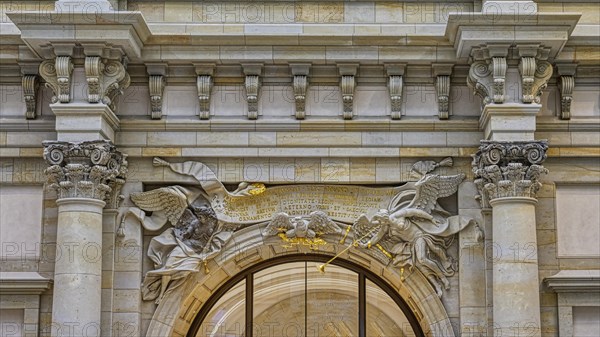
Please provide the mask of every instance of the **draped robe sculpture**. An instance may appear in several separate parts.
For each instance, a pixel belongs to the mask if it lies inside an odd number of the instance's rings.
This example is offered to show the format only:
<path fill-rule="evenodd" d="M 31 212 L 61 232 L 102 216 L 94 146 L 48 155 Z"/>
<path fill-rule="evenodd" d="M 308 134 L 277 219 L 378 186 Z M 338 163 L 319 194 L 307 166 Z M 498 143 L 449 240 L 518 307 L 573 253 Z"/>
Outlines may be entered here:
<path fill-rule="evenodd" d="M 164 294 L 181 284 L 192 273 L 200 272 L 203 264 L 206 272 L 206 261 L 218 254 L 238 229 L 256 225 L 266 225 L 263 236 L 280 236 L 282 240 L 307 243 L 312 246 L 316 243 L 327 244 L 326 240 L 344 241 L 349 233 L 353 239 L 353 248 L 370 250 L 375 246 L 389 258 L 389 265 L 422 273 L 430 282 L 440 296 L 449 286 L 448 278 L 457 270 L 456 263 L 447 252 L 455 234 L 475 222 L 471 219 L 451 214 L 441 207 L 437 200 L 454 194 L 464 178 L 463 174 L 446 176 L 429 173 L 441 166 L 452 166 L 450 157 L 439 163 L 429 161 L 416 163 L 412 171 L 422 177 L 417 181 L 397 187 L 372 188 L 346 185 L 290 185 L 266 188 L 263 184 L 242 182 L 234 192 L 229 192 L 208 167 L 198 162 L 169 163 L 155 157 L 155 165 L 168 167 L 178 174 L 194 177 L 200 186 L 172 186 L 131 194 L 130 198 L 139 208 L 131 208 L 122 221 L 131 215 L 148 230 L 157 231 L 167 224 L 172 225 L 151 240 L 147 255 L 154 263 L 155 269 L 146 274 L 143 285 L 143 299 L 160 301 Z M 350 201 L 333 206 L 329 205 L 336 196 Z M 310 196 L 311 200 L 299 203 L 297 196 Z M 242 214 L 251 210 L 256 214 Z"/>

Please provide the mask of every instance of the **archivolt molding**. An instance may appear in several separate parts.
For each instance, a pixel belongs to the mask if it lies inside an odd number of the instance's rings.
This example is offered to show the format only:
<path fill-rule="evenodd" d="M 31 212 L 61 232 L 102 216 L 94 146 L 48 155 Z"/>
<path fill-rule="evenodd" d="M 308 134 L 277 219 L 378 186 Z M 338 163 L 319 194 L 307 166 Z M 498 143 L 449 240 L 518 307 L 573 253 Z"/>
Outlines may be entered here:
<path fill-rule="evenodd" d="M 447 253 L 456 233 L 471 225 L 476 225 L 473 219 L 458 215 L 450 215 L 436 200 L 456 193 L 464 174 L 446 176 L 433 173 L 438 167 L 453 165 L 449 157 L 442 162 L 428 161 L 415 163 L 412 172 L 420 179 L 397 187 L 373 188 L 349 185 L 291 185 L 267 187 L 263 184 L 242 182 L 235 191 L 229 192 L 206 165 L 198 162 L 170 163 L 155 157 L 154 165 L 167 167 L 177 174 L 194 178 L 199 186 L 169 186 L 129 195 L 134 204 L 123 217 L 123 222 L 132 221 L 139 223 L 146 229 L 155 231 L 170 223 L 165 231 L 151 240 L 147 254 L 157 268 L 146 274 L 142 287 L 144 300 L 156 300 L 160 308 L 148 335 L 158 334 L 165 321 L 161 313 L 163 309 L 172 314 L 182 306 L 180 289 L 186 288 L 190 279 L 198 280 L 211 277 L 210 284 L 216 284 L 223 273 L 215 273 L 215 264 L 227 270 L 228 275 L 235 275 L 229 263 L 236 263 L 238 269 L 257 262 L 252 258 L 248 259 L 247 250 L 257 249 L 261 251 L 283 254 L 294 251 L 339 253 L 341 258 L 356 258 L 364 264 L 379 263 L 382 267 L 380 274 L 391 273 L 388 280 L 399 289 L 403 287 L 407 289 L 406 300 L 413 308 L 426 330 L 436 331 L 443 328 L 435 324 L 445 325 L 446 316 L 440 317 L 438 313 L 445 313 L 439 299 L 450 286 L 448 279 L 457 271 L 457 262 Z M 356 195 L 356 202 L 335 203 L 339 195 Z M 194 315 L 187 312 L 181 318 L 188 327 Z M 269 253 L 260 259 L 272 257 Z M 309 201 L 306 196 L 316 196 Z M 435 336 L 446 335 L 433 332 Z M 145 211 L 152 211 L 148 217 Z"/>
<path fill-rule="evenodd" d="M 260 226 L 254 226 L 236 232 L 232 239 L 214 259 L 207 264 L 206 270 L 195 274 L 161 301 L 154 314 L 146 336 L 185 336 L 192 322 L 204 303 L 230 278 L 251 266 L 270 259 L 300 253 L 321 255 L 331 257 L 347 248 L 341 244 L 332 244 L 317 251 L 311 250 L 306 246 L 297 246 L 292 249 L 282 248 L 278 237 L 264 237 Z M 353 262 L 363 266 L 381 277 L 396 290 L 409 306 L 417 318 L 426 336 L 454 336 L 453 328 L 442 302 L 428 282 L 420 273 L 406 270 L 404 274 L 382 262 L 382 256 L 372 251 L 354 249 L 341 254 L 339 258 Z"/>
<path fill-rule="evenodd" d="M 57 56 L 55 59 L 42 61 L 39 68 L 39 73 L 46 82 L 46 86 L 52 89 L 54 95 L 51 100 L 52 103 L 69 103 L 71 100 L 71 81 L 73 69 L 73 64 L 70 56 Z"/>

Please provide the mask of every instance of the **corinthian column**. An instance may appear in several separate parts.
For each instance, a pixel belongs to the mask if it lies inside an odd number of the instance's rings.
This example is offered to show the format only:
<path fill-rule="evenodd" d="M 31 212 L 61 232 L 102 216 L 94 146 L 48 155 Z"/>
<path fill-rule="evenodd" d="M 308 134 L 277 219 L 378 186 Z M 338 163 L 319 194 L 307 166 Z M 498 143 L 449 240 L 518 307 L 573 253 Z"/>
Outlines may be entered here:
<path fill-rule="evenodd" d="M 540 309 L 535 207 L 537 202 L 536 194 L 541 186 L 539 176 L 548 172 L 541 164 L 545 159 L 548 146 L 546 141 L 483 141 L 473 159 L 473 169 L 483 208 L 492 206 L 493 230 L 493 253 L 491 257 L 493 266 L 493 306 L 494 336 L 540 336 Z"/>
<path fill-rule="evenodd" d="M 44 158 L 50 166 L 45 170 L 50 188 L 56 189 L 58 194 L 58 210 L 57 251 L 55 265 L 54 289 L 52 317 L 52 336 L 86 337 L 100 336 L 101 298 L 102 246 L 102 211 L 115 188 L 117 182 L 125 175 L 127 163 L 124 156 L 107 140 L 76 143 L 53 141 L 44 142 Z"/>

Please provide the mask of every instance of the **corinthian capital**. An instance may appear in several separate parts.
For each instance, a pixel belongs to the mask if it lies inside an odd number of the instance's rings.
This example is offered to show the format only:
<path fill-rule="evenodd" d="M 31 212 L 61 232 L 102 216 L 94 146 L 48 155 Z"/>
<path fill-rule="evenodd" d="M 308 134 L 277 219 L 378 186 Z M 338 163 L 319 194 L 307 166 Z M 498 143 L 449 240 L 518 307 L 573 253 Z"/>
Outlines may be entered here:
<path fill-rule="evenodd" d="M 106 201 L 114 208 L 118 202 L 118 190 L 124 182 L 124 178 L 127 172 L 127 165 L 126 156 L 119 152 L 109 141 L 101 140 L 76 143 L 57 141 L 44 141 L 44 159 L 50 165 L 45 171 L 50 188 L 56 189 L 58 193 L 58 198 L 91 198 Z"/>
<path fill-rule="evenodd" d="M 540 176 L 548 172 L 541 164 L 545 161 L 548 147 L 547 141 L 543 140 L 539 141 L 488 141 L 482 140 L 478 151 L 473 157 L 472 165 L 476 184 L 480 193 L 480 200 L 483 207 L 489 207 L 489 201 L 497 198 L 510 197 L 524 197 L 535 198 L 538 191 L 542 184 L 539 180 Z"/>

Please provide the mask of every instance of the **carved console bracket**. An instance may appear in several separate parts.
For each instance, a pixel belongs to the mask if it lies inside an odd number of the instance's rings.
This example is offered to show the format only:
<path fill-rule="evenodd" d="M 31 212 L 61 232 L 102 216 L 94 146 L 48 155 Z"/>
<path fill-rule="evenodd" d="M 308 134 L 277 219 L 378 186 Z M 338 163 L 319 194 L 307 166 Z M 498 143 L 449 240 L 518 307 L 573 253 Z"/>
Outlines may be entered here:
<path fill-rule="evenodd" d="M 566 120 L 571 119 L 571 103 L 574 97 L 572 96 L 575 84 L 575 76 L 577 64 L 557 64 L 557 69 L 559 77 L 558 80 L 558 86 L 561 98 L 561 109 L 560 118 Z"/>
<path fill-rule="evenodd" d="M 245 76 L 245 80 L 246 96 L 248 107 L 247 115 L 248 119 L 252 120 L 256 120 L 258 117 L 258 105 L 261 83 L 260 77 L 262 73 L 262 65 L 258 64 L 253 64 L 251 65 L 242 65 Z"/>
<path fill-rule="evenodd" d="M 151 107 L 151 119 L 162 119 L 162 112 L 163 94 L 165 86 L 165 77 L 162 75 L 149 75 L 149 91 Z"/>
<path fill-rule="evenodd" d="M 149 64 L 146 64 L 146 69 L 149 76 L 149 92 L 151 107 L 151 119 L 161 119 L 163 114 L 162 111 L 163 95 L 166 82 L 167 69 L 167 65 L 163 63 L 153 63 Z"/>
<path fill-rule="evenodd" d="M 438 106 L 438 115 L 439 119 L 449 119 L 449 108 L 450 86 L 450 77 L 452 72 L 453 64 L 433 64 L 433 75 L 437 78 L 435 83 Z"/>
<path fill-rule="evenodd" d="M 406 64 L 386 64 L 385 67 L 386 73 L 388 77 L 388 87 L 391 103 L 391 119 L 396 120 L 401 119 L 402 107 L 403 99 L 402 101 L 403 87 L 403 77 L 405 70 Z"/>
<path fill-rule="evenodd" d="M 482 140 L 478 151 L 473 157 L 472 167 L 475 178 L 475 183 L 480 193 L 480 201 L 483 208 L 488 208 L 490 200 L 506 197 L 524 197 L 535 198 L 541 184 L 539 180 L 541 175 L 549 172 L 541 165 L 547 157 L 546 152 L 548 148 L 547 140 L 533 141 L 490 141 Z"/>
<path fill-rule="evenodd" d="M 210 108 L 211 92 L 213 84 L 213 78 L 214 70 L 216 66 L 215 64 L 195 64 L 196 71 L 197 77 L 197 87 L 199 103 L 199 118 L 203 120 L 208 120 L 210 117 Z"/>
<path fill-rule="evenodd" d="M 109 106 L 111 110 L 116 111 L 116 100 L 117 96 L 122 94 L 124 89 L 128 87 L 130 83 L 130 77 L 126 70 L 126 59 L 111 59 L 98 56 L 86 56 L 84 65 L 87 84 L 88 84 L 88 103 L 103 103 Z"/>
<path fill-rule="evenodd" d="M 73 64 L 70 56 L 58 56 L 54 59 L 46 60 L 41 63 L 39 69 L 39 73 L 46 82 L 46 86 L 53 90 L 54 95 L 51 100 L 52 103 L 69 103 L 71 99 L 71 80 L 73 69 Z"/>
<path fill-rule="evenodd" d="M 106 201 L 110 207 L 117 207 L 120 200 L 118 193 L 125 180 L 127 169 L 126 155 L 116 150 L 115 146 L 105 140 L 76 143 L 57 141 L 44 141 L 44 159 L 50 165 L 45 171 L 49 187 L 57 190 L 59 198 L 91 198 Z"/>
<path fill-rule="evenodd" d="M 506 58 L 508 51 L 509 45 L 486 45 L 488 46 L 476 47 L 472 49 L 470 57 L 472 62 L 467 80 L 467 84 L 474 92 L 483 99 L 483 105 L 494 103 L 504 103 L 505 99 L 505 80 L 507 67 Z"/>
<path fill-rule="evenodd" d="M 24 99 L 26 106 L 26 110 L 25 115 L 26 119 L 36 119 L 36 112 L 39 84 L 38 75 L 22 75 L 22 84 Z"/>
<path fill-rule="evenodd" d="M 520 58 L 519 67 L 519 71 L 521 75 L 522 97 L 521 99 L 523 103 L 540 103 L 540 97 L 544 88 L 546 88 L 548 81 L 552 74 L 553 70 L 551 64 L 547 60 L 550 52 L 550 48 L 544 48 L 537 45 L 528 45 L 524 46 L 517 46 Z"/>
<path fill-rule="evenodd" d="M 352 119 L 354 115 L 353 106 L 354 92 L 356 84 L 355 78 L 358 68 L 358 64 L 346 64 L 344 65 L 339 65 L 338 69 L 341 76 L 341 80 L 340 84 L 343 104 L 343 118 L 347 120 Z"/>
<path fill-rule="evenodd" d="M 310 70 L 310 64 L 293 64 L 290 65 L 293 77 L 293 86 L 295 105 L 295 117 L 300 120 L 306 118 L 306 108 L 305 104 L 309 82 L 308 77 Z"/>

